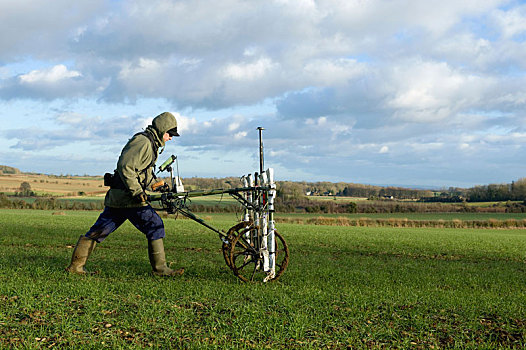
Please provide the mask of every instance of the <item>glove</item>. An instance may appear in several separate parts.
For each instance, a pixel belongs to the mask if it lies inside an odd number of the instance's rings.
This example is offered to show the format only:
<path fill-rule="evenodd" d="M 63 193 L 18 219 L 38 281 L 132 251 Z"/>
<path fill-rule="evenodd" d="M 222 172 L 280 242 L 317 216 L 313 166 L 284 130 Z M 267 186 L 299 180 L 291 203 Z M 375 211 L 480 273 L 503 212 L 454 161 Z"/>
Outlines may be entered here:
<path fill-rule="evenodd" d="M 156 191 L 161 189 L 165 184 L 164 180 L 161 180 L 157 182 L 151 186 L 152 190 L 152 191 Z"/>
<path fill-rule="evenodd" d="M 134 200 L 139 203 L 143 203 L 148 201 L 148 197 L 146 193 L 144 192 L 142 192 L 134 197 Z"/>

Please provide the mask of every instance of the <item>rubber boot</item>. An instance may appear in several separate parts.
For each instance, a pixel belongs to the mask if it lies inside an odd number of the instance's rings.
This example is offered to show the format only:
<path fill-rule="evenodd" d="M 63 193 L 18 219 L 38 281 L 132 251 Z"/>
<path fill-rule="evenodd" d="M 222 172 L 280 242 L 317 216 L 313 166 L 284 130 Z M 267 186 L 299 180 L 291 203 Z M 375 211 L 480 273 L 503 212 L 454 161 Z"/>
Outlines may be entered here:
<path fill-rule="evenodd" d="M 183 268 L 176 270 L 171 269 L 167 266 L 164 248 L 163 239 L 152 240 L 154 241 L 148 241 L 148 251 L 150 263 L 152 267 L 153 274 L 157 276 L 168 276 L 181 275 L 185 272 Z"/>
<path fill-rule="evenodd" d="M 88 258 L 95 247 L 97 242 L 91 239 L 84 236 L 80 236 L 76 245 L 73 252 L 71 261 L 70 265 L 65 270 L 74 274 L 86 274 L 87 272 L 85 268 L 86 263 Z"/>

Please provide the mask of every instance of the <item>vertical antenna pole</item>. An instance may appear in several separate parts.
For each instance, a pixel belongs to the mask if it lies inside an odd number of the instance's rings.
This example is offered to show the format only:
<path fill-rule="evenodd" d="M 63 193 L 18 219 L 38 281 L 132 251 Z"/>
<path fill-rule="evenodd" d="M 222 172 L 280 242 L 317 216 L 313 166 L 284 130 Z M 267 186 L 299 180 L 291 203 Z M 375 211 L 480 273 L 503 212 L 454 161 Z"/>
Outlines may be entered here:
<path fill-rule="evenodd" d="M 180 177 L 178 163 L 177 155 L 175 158 L 176 163 L 176 167 L 177 173 L 178 181 L 179 183 L 181 179 Z"/>
<path fill-rule="evenodd" d="M 257 129 L 259 132 L 259 147 L 260 165 L 260 174 L 262 174 L 263 173 L 264 165 L 263 146 L 262 139 L 262 131 L 265 130 L 263 127 L 258 127 Z"/>

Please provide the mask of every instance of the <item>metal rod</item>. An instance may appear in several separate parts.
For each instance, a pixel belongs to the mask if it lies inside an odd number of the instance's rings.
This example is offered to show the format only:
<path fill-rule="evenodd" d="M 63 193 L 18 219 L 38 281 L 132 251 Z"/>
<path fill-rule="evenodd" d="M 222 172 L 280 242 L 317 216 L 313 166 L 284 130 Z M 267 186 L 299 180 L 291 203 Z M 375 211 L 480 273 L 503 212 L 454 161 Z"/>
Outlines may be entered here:
<path fill-rule="evenodd" d="M 252 210 L 256 209 L 256 206 L 252 204 L 252 203 L 248 201 L 242 196 L 238 193 L 230 193 L 230 195 L 244 206 L 246 210 L 248 210 L 252 209 Z"/>
<path fill-rule="evenodd" d="M 176 156 L 175 158 L 177 173 L 177 184 L 175 185 L 179 185 L 181 182 L 181 178 L 179 173 L 178 160 Z M 173 186 L 172 187 L 173 189 Z"/>
<path fill-rule="evenodd" d="M 259 132 L 259 148 L 260 166 L 260 174 L 264 173 L 263 172 L 264 166 L 264 157 L 263 148 L 262 135 L 262 131 L 265 130 L 263 127 L 258 127 L 257 129 Z"/>
<path fill-rule="evenodd" d="M 257 190 L 261 191 L 270 190 L 270 187 L 266 186 L 259 187 L 245 187 L 229 189 L 221 189 L 203 190 L 185 191 L 187 192 L 175 193 L 170 192 L 164 193 L 153 193 L 149 195 L 149 201 L 154 201 L 161 200 L 162 196 L 164 195 L 168 197 L 167 199 L 179 198 L 188 197 L 188 198 L 205 196 L 221 194 L 229 194 L 241 192 L 245 192 Z"/>
<path fill-rule="evenodd" d="M 206 223 L 205 221 L 189 211 L 187 211 L 181 208 L 177 208 L 175 209 L 181 213 L 181 214 L 194 221 L 204 226 L 217 233 L 220 237 L 221 238 L 225 238 L 226 234 L 225 233 L 220 231 Z"/>

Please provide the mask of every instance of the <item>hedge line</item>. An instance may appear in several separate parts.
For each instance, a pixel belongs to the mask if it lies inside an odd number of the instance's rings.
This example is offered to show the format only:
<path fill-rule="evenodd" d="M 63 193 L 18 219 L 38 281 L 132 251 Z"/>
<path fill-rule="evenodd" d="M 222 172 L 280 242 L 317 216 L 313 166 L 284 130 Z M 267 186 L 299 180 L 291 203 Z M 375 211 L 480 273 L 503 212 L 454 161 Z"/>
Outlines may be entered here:
<path fill-rule="evenodd" d="M 526 228 L 526 219 L 513 219 L 499 220 L 495 219 L 483 220 L 461 220 L 457 219 L 451 220 L 410 220 L 406 218 L 359 218 L 335 217 L 296 218 L 278 218 L 274 219 L 279 223 L 287 223 L 317 225 L 367 227 L 398 227 L 421 228 L 474 228 L 478 229 L 483 228 L 522 229 Z"/>
<path fill-rule="evenodd" d="M 9 198 L 4 193 L 0 193 L 0 208 L 23 209 L 57 210 L 102 210 L 105 204 L 101 201 L 95 201 L 85 202 L 61 200 L 49 197 L 37 197 L 34 202 L 31 203 L 17 198 Z"/>

